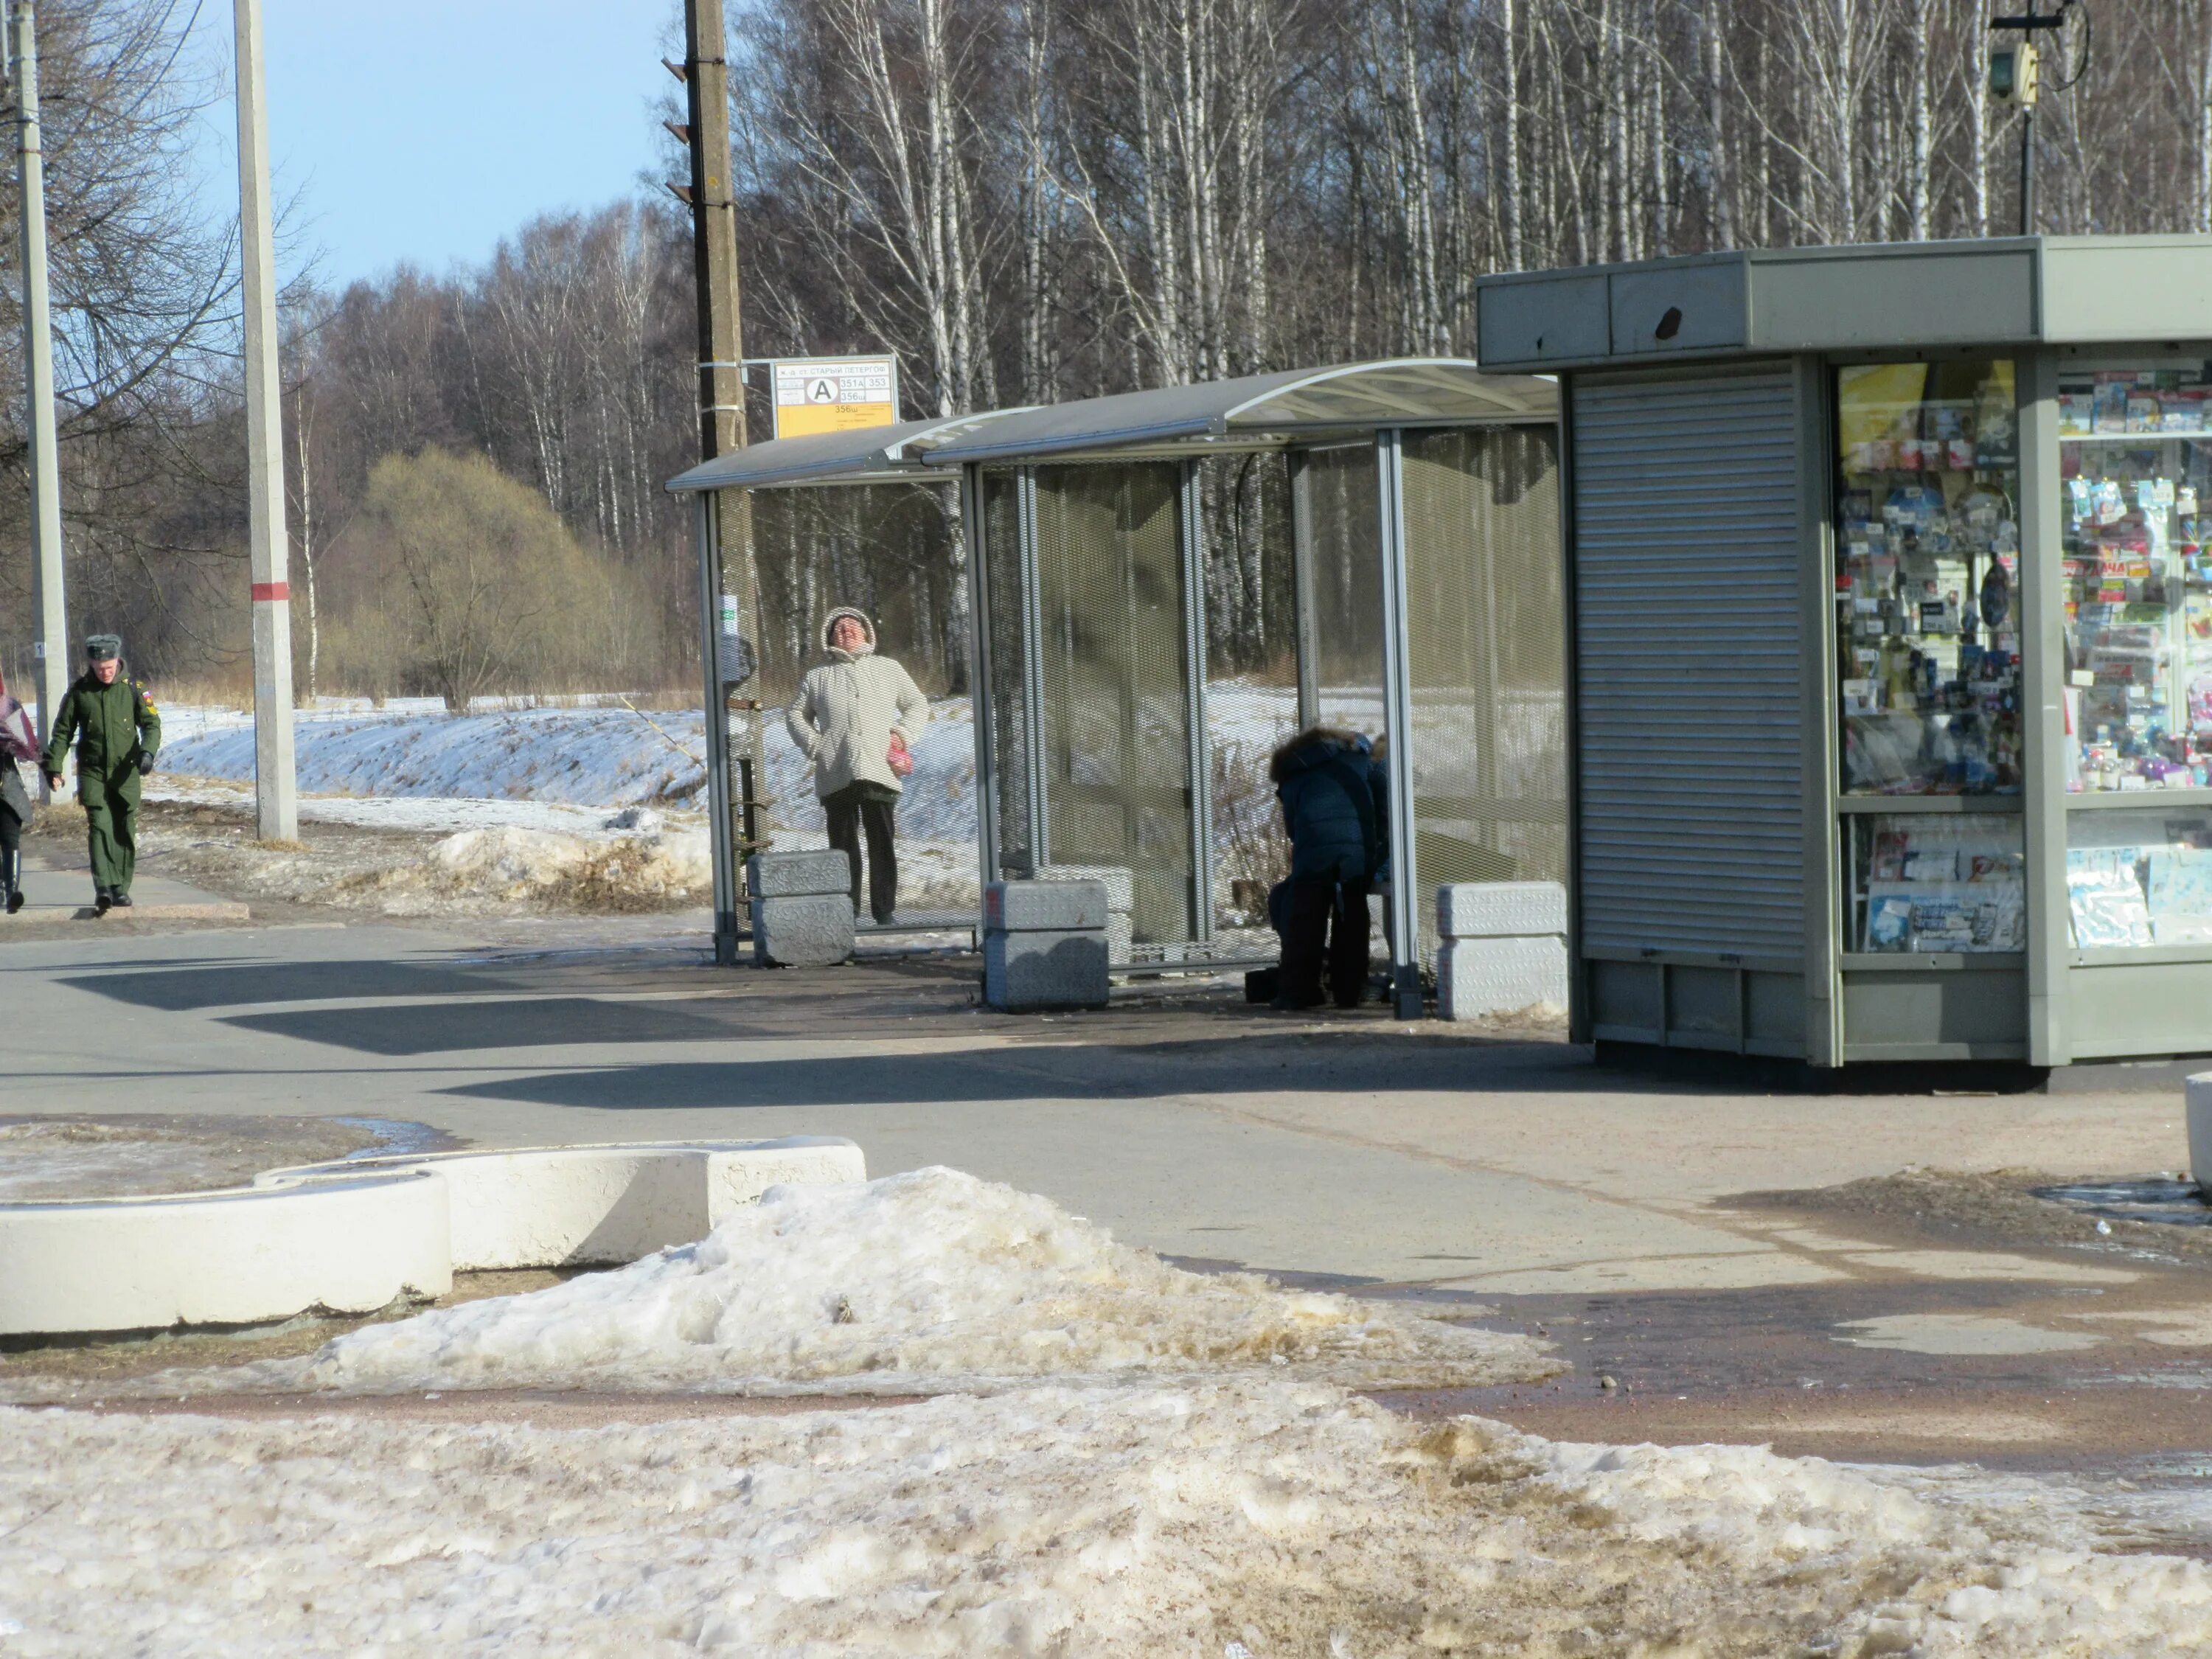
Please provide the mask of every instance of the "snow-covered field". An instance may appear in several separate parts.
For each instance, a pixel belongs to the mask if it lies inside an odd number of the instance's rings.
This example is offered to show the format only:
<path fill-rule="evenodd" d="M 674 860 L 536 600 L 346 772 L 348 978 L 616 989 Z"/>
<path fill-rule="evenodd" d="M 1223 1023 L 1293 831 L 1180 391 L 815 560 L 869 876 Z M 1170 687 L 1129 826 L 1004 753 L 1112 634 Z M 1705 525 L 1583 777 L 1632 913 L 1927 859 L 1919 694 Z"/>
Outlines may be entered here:
<path fill-rule="evenodd" d="M 336 1415 L 281 1421 L 0 1409 L 0 1641 L 9 1654 L 501 1653 L 1353 1656 L 1489 1654 L 2154 1656 L 2212 1649 L 2212 1574 L 2197 1562 L 2138 1553 L 2142 1520 L 2063 1483 L 1787 1460 L 1755 1448 L 1612 1447 L 1551 1443 L 1474 1418 L 1423 1425 L 1346 1393 L 1341 1382 L 1391 1376 L 1413 1358 L 1475 1377 L 1537 1374 L 1546 1362 L 1521 1339 L 1436 1327 L 1406 1311 L 1181 1273 L 1038 1200 L 944 1170 L 775 1195 L 699 1245 L 529 1297 L 463 1307 L 343 1337 L 308 1364 L 316 1381 L 341 1387 L 769 1374 L 793 1384 L 991 1385 L 916 1405 L 571 1429 Z"/>

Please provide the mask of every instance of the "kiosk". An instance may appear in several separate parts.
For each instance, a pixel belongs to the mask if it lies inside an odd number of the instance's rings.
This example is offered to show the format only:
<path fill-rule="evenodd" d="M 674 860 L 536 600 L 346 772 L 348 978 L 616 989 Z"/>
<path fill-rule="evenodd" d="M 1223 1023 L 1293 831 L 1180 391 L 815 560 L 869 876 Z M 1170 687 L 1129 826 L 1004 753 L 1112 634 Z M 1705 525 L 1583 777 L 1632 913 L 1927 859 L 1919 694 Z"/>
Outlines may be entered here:
<path fill-rule="evenodd" d="M 1785 1056 L 1824 1067 L 1864 1060 L 1998 1060 L 2045 1065 L 2212 1053 L 2212 237 L 2022 239 L 1739 253 L 1482 279 L 1479 340 L 1488 368 L 1560 374 L 1568 512 L 1576 1034 L 1598 1042 Z"/>

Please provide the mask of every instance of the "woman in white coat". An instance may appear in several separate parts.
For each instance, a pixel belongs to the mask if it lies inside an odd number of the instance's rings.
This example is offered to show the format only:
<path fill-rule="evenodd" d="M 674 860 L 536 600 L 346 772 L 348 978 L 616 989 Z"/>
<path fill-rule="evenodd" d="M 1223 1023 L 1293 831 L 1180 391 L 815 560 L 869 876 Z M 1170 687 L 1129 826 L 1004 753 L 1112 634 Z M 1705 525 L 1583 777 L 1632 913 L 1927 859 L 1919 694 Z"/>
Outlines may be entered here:
<path fill-rule="evenodd" d="M 861 840 L 866 841 L 869 909 L 878 924 L 890 922 L 896 908 L 897 874 L 894 842 L 896 809 L 902 793 L 902 779 L 913 770 L 911 750 L 928 720 L 928 702 L 901 665 L 875 653 L 875 631 L 866 615 L 854 608 L 840 606 L 826 617 L 821 638 L 830 661 L 807 672 L 786 717 L 790 736 L 814 768 L 816 793 L 823 804 L 830 846 L 846 853 L 852 866 L 852 898 L 856 915 L 861 904 Z"/>

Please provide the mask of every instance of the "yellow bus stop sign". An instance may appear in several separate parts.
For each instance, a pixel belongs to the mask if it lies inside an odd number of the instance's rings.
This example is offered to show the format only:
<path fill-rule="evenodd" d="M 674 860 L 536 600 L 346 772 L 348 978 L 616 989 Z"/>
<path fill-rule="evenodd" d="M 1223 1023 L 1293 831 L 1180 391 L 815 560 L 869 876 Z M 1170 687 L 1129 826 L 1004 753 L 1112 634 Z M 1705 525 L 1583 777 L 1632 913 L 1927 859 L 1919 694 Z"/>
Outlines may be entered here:
<path fill-rule="evenodd" d="M 893 425 L 898 421 L 896 359 L 889 356 L 775 360 L 772 365 L 774 436 L 782 438 Z"/>

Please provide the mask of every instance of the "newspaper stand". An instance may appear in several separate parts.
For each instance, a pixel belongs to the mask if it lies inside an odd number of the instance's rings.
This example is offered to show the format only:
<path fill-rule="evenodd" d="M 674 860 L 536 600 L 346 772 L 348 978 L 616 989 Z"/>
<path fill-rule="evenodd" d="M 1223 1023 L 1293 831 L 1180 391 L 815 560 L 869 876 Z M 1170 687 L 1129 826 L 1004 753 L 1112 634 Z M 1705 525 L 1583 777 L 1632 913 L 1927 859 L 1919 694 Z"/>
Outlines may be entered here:
<path fill-rule="evenodd" d="M 1486 364 L 1561 376 L 1572 654 L 1575 1034 L 1601 1043 L 1728 1051 L 1832 1067 L 1859 1061 L 2133 1062 L 2212 1052 L 2212 238 L 2051 238 L 1742 252 L 1481 280 L 1480 348 Z"/>

